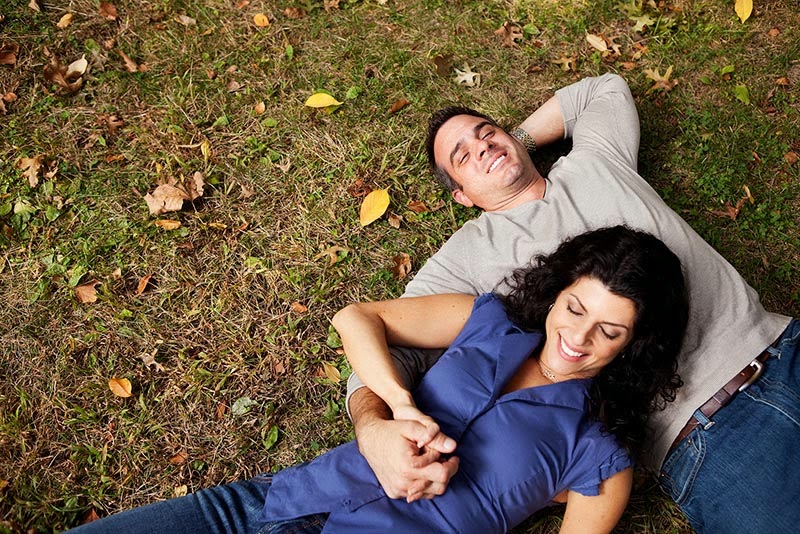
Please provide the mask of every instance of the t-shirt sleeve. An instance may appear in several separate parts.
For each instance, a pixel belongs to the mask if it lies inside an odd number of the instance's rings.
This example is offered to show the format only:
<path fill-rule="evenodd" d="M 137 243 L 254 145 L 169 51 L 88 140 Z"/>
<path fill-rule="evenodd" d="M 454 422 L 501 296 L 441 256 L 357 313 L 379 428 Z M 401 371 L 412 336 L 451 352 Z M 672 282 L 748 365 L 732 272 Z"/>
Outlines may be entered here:
<path fill-rule="evenodd" d="M 476 244 L 487 237 L 475 232 L 475 227 L 468 223 L 460 229 L 430 258 L 426 262 L 407 285 L 403 297 L 453 293 L 476 295 L 480 293 L 475 284 L 476 277 L 472 270 L 474 264 L 480 263 L 475 257 Z"/>
<path fill-rule="evenodd" d="M 569 489 L 586 496 L 598 496 L 601 483 L 617 473 L 623 470 L 633 466 L 633 461 L 627 452 L 623 448 L 618 448 L 603 462 L 595 469 L 587 470 L 585 477 L 574 484 Z"/>
<path fill-rule="evenodd" d="M 602 153 L 606 157 L 616 159 L 636 171 L 640 138 L 639 120 L 634 100 L 629 88 L 624 79 L 617 75 L 610 73 L 599 77 L 585 78 L 579 82 L 560 89 L 556 93 L 561 108 L 564 124 L 565 138 L 573 138 L 573 152 L 585 150 Z"/>

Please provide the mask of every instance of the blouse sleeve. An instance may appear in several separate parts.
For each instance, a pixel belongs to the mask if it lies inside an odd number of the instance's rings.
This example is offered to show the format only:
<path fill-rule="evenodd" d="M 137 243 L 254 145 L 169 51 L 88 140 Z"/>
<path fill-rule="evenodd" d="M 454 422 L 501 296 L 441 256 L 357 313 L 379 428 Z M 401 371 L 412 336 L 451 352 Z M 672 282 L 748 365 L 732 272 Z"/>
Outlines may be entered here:
<path fill-rule="evenodd" d="M 627 452 L 623 448 L 618 448 L 615 452 L 596 468 L 592 470 L 588 470 L 585 478 L 579 481 L 569 489 L 586 496 L 595 496 L 599 495 L 599 489 L 602 482 L 607 479 L 623 470 L 633 466 L 633 461 Z"/>

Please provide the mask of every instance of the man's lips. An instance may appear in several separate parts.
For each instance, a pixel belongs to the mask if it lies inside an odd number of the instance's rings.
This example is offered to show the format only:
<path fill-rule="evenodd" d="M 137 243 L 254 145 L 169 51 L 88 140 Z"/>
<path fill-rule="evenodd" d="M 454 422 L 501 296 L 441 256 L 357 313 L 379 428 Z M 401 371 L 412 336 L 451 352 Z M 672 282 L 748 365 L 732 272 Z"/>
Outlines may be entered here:
<path fill-rule="evenodd" d="M 491 173 L 492 172 L 505 160 L 506 156 L 505 154 L 500 154 L 490 165 L 487 171 L 487 173 Z"/>

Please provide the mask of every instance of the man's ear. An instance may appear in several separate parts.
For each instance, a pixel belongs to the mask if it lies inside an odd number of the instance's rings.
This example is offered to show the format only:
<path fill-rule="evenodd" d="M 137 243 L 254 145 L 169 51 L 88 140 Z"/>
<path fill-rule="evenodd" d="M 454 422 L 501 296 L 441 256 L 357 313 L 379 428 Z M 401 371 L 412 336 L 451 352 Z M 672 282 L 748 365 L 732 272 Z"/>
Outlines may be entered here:
<path fill-rule="evenodd" d="M 467 207 L 473 207 L 474 203 L 471 200 L 462 189 L 454 189 L 451 193 L 454 200 L 458 203 Z"/>

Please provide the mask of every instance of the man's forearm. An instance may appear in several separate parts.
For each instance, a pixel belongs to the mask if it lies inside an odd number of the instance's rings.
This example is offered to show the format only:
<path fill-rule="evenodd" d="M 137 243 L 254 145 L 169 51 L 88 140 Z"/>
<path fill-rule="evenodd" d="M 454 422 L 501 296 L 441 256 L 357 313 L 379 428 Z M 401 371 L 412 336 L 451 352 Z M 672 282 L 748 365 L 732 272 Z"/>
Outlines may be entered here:
<path fill-rule="evenodd" d="M 352 393 L 349 399 L 348 407 L 352 420 L 357 439 L 358 439 L 359 431 L 372 422 L 380 420 L 391 420 L 392 416 L 391 411 L 386 403 L 379 397 L 366 387 L 361 387 Z"/>
<path fill-rule="evenodd" d="M 537 147 L 541 147 L 554 142 L 562 140 L 564 136 L 564 127 L 562 114 L 560 105 L 557 97 L 553 96 L 521 123 L 519 127 L 523 129 L 535 140 Z"/>

